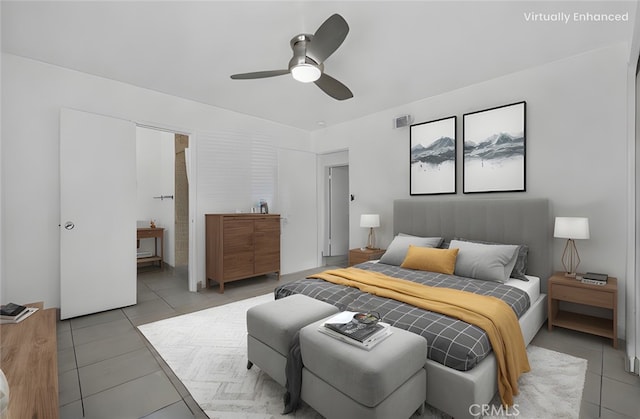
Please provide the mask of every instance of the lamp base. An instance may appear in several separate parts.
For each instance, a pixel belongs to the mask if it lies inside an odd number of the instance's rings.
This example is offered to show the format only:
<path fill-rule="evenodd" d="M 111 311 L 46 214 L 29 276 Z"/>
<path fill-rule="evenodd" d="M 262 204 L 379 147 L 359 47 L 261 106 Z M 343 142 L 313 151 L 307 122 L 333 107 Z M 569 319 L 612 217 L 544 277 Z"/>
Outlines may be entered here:
<path fill-rule="evenodd" d="M 368 240 L 366 248 L 369 249 L 373 250 L 377 250 L 375 246 L 375 234 L 373 228 L 370 228 L 370 231 L 368 236 Z"/>
<path fill-rule="evenodd" d="M 581 261 L 576 247 L 574 239 L 568 239 L 565 246 L 562 257 L 562 263 L 565 270 L 565 277 L 575 277 L 577 269 Z"/>

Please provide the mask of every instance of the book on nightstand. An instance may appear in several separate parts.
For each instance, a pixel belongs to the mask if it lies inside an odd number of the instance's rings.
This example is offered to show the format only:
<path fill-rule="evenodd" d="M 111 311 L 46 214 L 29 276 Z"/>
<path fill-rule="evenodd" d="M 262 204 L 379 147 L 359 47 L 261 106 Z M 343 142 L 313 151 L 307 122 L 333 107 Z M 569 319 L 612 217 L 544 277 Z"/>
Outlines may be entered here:
<path fill-rule="evenodd" d="M 362 349 L 369 350 L 388 337 L 392 332 L 390 325 L 382 322 L 366 326 L 352 322 L 355 312 L 342 312 L 327 320 L 319 326 L 319 331 L 342 341 L 358 347 Z"/>
<path fill-rule="evenodd" d="M 584 283 L 594 285 L 598 285 L 602 286 L 607 284 L 608 276 L 607 274 L 596 273 L 590 272 L 586 272 L 582 277 L 581 282 Z"/>

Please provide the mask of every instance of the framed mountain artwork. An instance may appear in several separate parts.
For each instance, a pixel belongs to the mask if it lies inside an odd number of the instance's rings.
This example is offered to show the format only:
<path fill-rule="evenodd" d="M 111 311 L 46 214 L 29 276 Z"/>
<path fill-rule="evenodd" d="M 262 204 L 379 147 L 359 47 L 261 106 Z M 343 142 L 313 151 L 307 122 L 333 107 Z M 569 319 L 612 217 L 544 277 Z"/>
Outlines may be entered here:
<path fill-rule="evenodd" d="M 463 193 L 508 192 L 526 191 L 525 177 L 526 173 L 526 162 L 525 158 L 526 140 L 525 128 L 526 102 L 517 103 L 506 105 L 463 115 Z"/>
<path fill-rule="evenodd" d="M 456 116 L 416 124 L 410 126 L 410 195 L 447 194 L 456 194 Z"/>

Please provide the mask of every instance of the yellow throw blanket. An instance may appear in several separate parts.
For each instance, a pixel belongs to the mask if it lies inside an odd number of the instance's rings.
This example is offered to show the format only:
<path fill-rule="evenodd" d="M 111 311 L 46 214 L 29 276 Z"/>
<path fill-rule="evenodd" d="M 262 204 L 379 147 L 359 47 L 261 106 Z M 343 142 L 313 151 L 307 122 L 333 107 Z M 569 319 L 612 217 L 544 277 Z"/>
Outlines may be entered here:
<path fill-rule="evenodd" d="M 464 321 L 479 327 L 487 333 L 498 364 L 498 387 L 503 405 L 513 406 L 513 396 L 518 394 L 518 378 L 522 373 L 530 371 L 526 349 L 518 320 L 511 307 L 498 298 L 474 294 L 466 291 L 428 286 L 401 279 L 390 277 L 381 273 L 354 268 L 346 268 L 326 271 L 309 276 L 334 283 L 354 287 L 372 294 L 393 299 Z"/>

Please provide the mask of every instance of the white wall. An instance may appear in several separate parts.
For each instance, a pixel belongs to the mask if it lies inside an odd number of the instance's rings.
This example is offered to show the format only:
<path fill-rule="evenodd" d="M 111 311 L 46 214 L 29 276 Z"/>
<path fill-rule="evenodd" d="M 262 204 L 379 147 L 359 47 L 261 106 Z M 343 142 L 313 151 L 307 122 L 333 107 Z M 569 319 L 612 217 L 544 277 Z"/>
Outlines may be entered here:
<path fill-rule="evenodd" d="M 4 263 L 2 303 L 10 300 L 20 302 L 44 301 L 46 307 L 59 306 L 60 291 L 59 236 L 59 108 L 66 107 L 127 119 L 146 125 L 160 127 L 183 133 L 208 132 L 223 130 L 258 132 L 271 139 L 276 148 L 311 151 L 311 139 L 307 132 L 153 91 L 3 53 L 2 60 L 2 209 Z M 312 223 L 300 225 L 301 233 L 316 237 L 316 219 Z M 306 178 L 300 177 L 296 181 L 306 183 L 306 187 L 316 190 L 316 177 L 306 172 Z M 204 214 L 197 214 L 194 220 L 197 228 L 204 228 Z M 200 260 L 197 268 L 200 279 L 204 274 L 204 261 Z M 316 250 L 314 246 L 307 259 L 316 260 Z M 296 173 L 284 173 L 283 176 L 300 176 Z M 199 247 L 204 248 L 204 241 L 200 239 Z M 197 150 L 197 137 L 194 146 Z"/>
<path fill-rule="evenodd" d="M 457 135 L 458 139 L 457 198 L 476 199 L 499 197 L 544 197 L 550 200 L 553 214 L 559 216 L 585 216 L 590 218 L 591 239 L 577 243 L 582 260 L 580 270 L 606 272 L 619 279 L 619 335 L 624 336 L 627 216 L 627 68 L 628 48 L 622 44 L 573 57 L 460 89 L 312 133 L 318 153 L 345 148 L 349 149 L 351 193 L 357 197 L 351 206 L 350 240 L 353 246 L 366 240 L 366 230 L 358 227 L 358 217 L 367 211 L 381 214 L 381 226 L 376 232 L 380 246 L 386 246 L 392 239 L 392 200 L 409 197 L 409 128 L 393 130 L 391 121 L 396 115 L 411 114 L 418 123 L 455 115 L 458 119 Z M 462 190 L 462 115 L 466 113 L 516 102 L 527 101 L 526 192 L 463 195 Z M 553 241 L 554 266 L 561 270 L 562 239 Z"/>
<path fill-rule="evenodd" d="M 137 213 L 138 227 L 149 227 L 150 221 L 154 220 L 157 227 L 165 229 L 163 238 L 164 256 L 164 261 L 171 266 L 175 266 L 175 199 L 157 199 L 153 197 L 175 195 L 175 134 L 168 132 L 138 127 L 136 131 Z M 149 239 L 140 241 L 140 249 L 155 253 L 154 240 Z"/>

